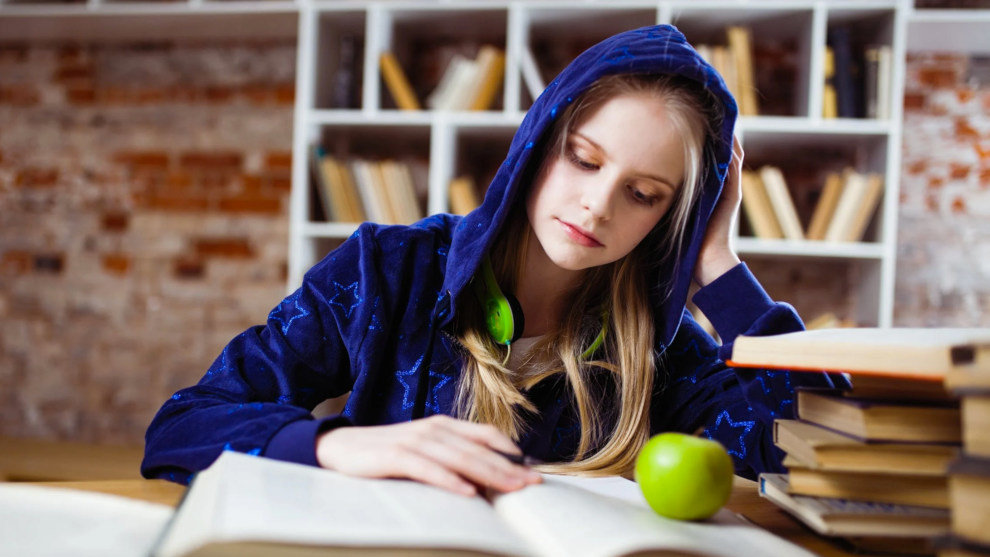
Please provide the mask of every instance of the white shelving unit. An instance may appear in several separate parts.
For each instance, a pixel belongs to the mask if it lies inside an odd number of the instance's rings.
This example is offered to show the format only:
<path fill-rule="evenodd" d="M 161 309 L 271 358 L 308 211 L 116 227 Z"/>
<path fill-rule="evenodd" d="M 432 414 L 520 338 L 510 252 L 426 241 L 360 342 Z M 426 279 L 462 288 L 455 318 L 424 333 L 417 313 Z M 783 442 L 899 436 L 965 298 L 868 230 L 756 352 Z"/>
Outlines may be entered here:
<path fill-rule="evenodd" d="M 797 151 L 807 158 L 825 150 L 828 169 L 848 165 L 862 172 L 880 172 L 885 178 L 886 192 L 865 242 L 839 243 L 758 240 L 739 236 L 736 245 L 744 259 L 798 261 L 812 265 L 820 261 L 854 266 L 856 306 L 853 315 L 842 315 L 864 325 L 890 326 L 892 320 L 901 132 L 900 124 L 906 20 L 911 5 L 901 0 L 713 0 L 544 2 L 451 0 L 443 2 L 402 1 L 313 3 L 300 6 L 299 52 L 289 275 L 289 289 L 298 285 L 305 270 L 354 231 L 356 224 L 311 222 L 317 197 L 311 185 L 307 154 L 313 142 L 361 133 L 379 137 L 380 145 L 388 145 L 405 136 L 421 134 L 418 155 L 429 161 L 427 210 L 431 213 L 447 211 L 447 185 L 452 177 L 463 172 L 471 151 L 504 151 L 532 100 L 520 77 L 519 54 L 524 47 L 553 43 L 590 45 L 621 30 L 658 23 L 674 23 L 694 42 L 719 41 L 729 24 L 750 25 L 755 41 L 780 41 L 791 45 L 798 60 L 785 96 L 785 113 L 739 119 L 739 131 L 749 162 L 784 164 Z M 392 50 L 409 73 L 418 40 L 444 36 L 456 40 L 492 42 L 506 51 L 506 78 L 496 110 L 477 113 L 420 111 L 403 112 L 392 109 L 378 71 L 378 54 Z M 883 120 L 821 118 L 825 37 L 830 25 L 849 24 L 874 42 L 892 46 L 891 118 Z M 359 106 L 352 109 L 331 108 L 318 98 L 332 77 L 326 69 L 336 64 L 333 39 L 349 33 L 364 42 L 364 54 L 360 71 L 363 87 Z"/>

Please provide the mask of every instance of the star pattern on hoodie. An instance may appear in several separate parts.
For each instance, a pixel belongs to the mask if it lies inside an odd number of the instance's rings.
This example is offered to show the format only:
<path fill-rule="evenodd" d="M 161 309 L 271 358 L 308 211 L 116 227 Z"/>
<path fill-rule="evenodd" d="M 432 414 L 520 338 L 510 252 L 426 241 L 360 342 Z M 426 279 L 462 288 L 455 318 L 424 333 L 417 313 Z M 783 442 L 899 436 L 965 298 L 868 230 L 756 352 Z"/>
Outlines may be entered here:
<path fill-rule="evenodd" d="M 283 300 L 269 315 L 269 320 L 279 323 L 282 334 L 287 335 L 294 321 L 310 314 L 310 311 L 300 305 L 298 299 L 300 291 L 297 291 Z"/>
<path fill-rule="evenodd" d="M 718 430 L 724 427 L 728 429 L 727 435 L 721 436 L 726 439 L 732 436 L 731 429 L 741 428 L 742 430 L 738 437 L 738 449 L 730 447 L 726 447 L 728 453 L 735 456 L 742 461 L 746 458 L 747 451 L 746 437 L 748 437 L 756 423 L 756 420 L 733 420 L 727 410 L 723 410 L 716 419 L 714 428 L 709 428 L 705 433 L 708 438 L 713 438 L 711 429 Z"/>
<path fill-rule="evenodd" d="M 334 294 L 329 298 L 328 304 L 341 308 L 347 318 L 350 318 L 352 313 L 364 300 L 358 293 L 358 282 L 355 281 L 346 286 L 334 281 L 333 284 Z"/>
<path fill-rule="evenodd" d="M 395 375 L 397 380 L 403 389 L 402 408 L 405 410 L 412 408 L 415 403 L 415 394 L 413 386 L 408 380 L 414 377 L 423 359 L 422 354 L 408 370 L 396 370 Z"/>

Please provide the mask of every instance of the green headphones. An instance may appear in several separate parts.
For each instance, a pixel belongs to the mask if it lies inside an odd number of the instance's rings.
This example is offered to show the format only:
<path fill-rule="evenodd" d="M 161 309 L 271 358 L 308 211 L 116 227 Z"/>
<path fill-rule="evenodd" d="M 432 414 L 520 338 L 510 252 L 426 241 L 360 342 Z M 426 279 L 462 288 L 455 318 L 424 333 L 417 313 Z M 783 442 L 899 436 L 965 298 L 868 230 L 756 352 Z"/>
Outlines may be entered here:
<path fill-rule="evenodd" d="M 510 294 L 503 293 L 498 284 L 488 256 L 483 259 L 480 269 L 472 280 L 475 294 L 484 311 L 487 329 L 495 342 L 508 346 L 522 336 L 525 324 L 524 317 L 521 306 L 516 298 Z M 592 343 L 581 355 L 581 359 L 587 360 L 598 350 L 603 343 L 607 333 L 608 323 L 608 316 L 606 312 L 602 317 L 602 328 Z"/>

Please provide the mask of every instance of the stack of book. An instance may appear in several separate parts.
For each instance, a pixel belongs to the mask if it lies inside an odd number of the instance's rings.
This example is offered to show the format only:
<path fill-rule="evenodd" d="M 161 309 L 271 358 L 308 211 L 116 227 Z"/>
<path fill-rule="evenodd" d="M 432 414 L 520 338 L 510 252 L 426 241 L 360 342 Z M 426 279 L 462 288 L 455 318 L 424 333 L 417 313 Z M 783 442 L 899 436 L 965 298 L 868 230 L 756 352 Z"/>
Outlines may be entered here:
<path fill-rule="evenodd" d="M 843 539 L 862 549 L 894 551 L 903 554 L 934 554 L 933 540 L 947 534 L 961 520 L 969 525 L 964 534 L 970 541 L 979 520 L 985 541 L 990 507 L 990 478 L 972 473 L 974 459 L 959 459 L 963 431 L 959 397 L 948 387 L 945 379 L 972 365 L 968 355 L 982 345 L 990 355 L 990 329 L 849 328 L 816 330 L 762 337 L 740 337 L 735 341 L 730 364 L 740 367 L 845 372 L 854 386 L 848 390 L 798 390 L 794 419 L 778 419 L 774 425 L 774 443 L 785 452 L 786 474 L 763 474 L 760 479 L 760 493 L 821 534 Z M 987 396 L 972 404 L 973 423 L 989 423 Z M 982 495 L 975 495 L 975 484 L 983 481 Z M 963 462 L 971 463 L 956 475 L 953 471 Z M 982 379 L 985 385 L 990 393 L 990 379 Z M 949 496 L 959 492 L 960 502 Z"/>
<path fill-rule="evenodd" d="M 715 68 L 723 78 L 727 86 L 737 100 L 741 116 L 756 116 L 760 114 L 753 59 L 753 47 L 752 32 L 749 28 L 741 26 L 728 26 L 726 30 L 726 45 L 698 44 L 694 46 L 699 54 Z"/>
<path fill-rule="evenodd" d="M 948 373 L 945 386 L 961 401 L 963 449 L 961 457 L 949 467 L 949 498 L 952 511 L 951 534 L 939 541 L 940 557 L 964 557 L 974 555 L 990 555 L 990 343 L 983 343 L 956 355 L 964 362 Z"/>
<path fill-rule="evenodd" d="M 449 62 L 439 81 L 427 97 L 426 104 L 431 110 L 462 111 L 470 111 L 489 110 L 496 106 L 505 71 L 505 54 L 500 48 L 490 45 L 484 45 L 479 50 L 477 56 L 473 58 L 460 54 L 455 54 Z M 386 51 L 380 55 L 380 66 L 384 82 L 397 107 L 402 110 L 421 110 L 422 106 L 408 77 L 393 53 Z"/>

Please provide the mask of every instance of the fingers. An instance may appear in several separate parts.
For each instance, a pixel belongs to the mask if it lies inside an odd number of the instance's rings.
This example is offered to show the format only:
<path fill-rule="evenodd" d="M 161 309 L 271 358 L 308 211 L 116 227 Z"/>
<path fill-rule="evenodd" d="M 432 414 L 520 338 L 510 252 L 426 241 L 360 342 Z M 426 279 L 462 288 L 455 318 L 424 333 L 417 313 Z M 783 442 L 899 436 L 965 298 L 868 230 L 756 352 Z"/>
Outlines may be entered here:
<path fill-rule="evenodd" d="M 366 477 L 396 477 L 412 479 L 465 495 L 476 495 L 480 486 L 502 491 L 512 491 L 541 481 L 541 475 L 527 468 L 513 463 L 494 450 L 519 455 L 519 450 L 509 438 L 491 426 L 470 423 L 443 416 L 437 416 L 426 419 L 385 426 L 340 428 L 323 434 L 317 441 L 317 458 L 321 466 L 348 474 Z"/>

